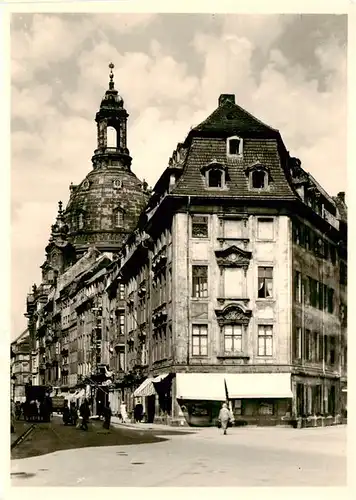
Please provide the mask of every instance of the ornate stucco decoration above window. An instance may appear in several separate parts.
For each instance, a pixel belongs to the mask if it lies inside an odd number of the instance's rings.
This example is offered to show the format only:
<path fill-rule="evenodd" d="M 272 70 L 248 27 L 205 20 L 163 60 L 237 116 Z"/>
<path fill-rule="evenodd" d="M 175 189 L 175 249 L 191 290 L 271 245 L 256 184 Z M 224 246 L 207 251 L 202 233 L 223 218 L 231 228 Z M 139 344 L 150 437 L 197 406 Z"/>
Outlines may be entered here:
<path fill-rule="evenodd" d="M 234 324 L 242 324 L 247 326 L 250 320 L 252 313 L 252 311 L 248 309 L 245 309 L 241 306 L 234 304 L 229 304 L 221 310 L 217 309 L 215 311 L 217 319 L 219 326 L 229 325 Z"/>
<path fill-rule="evenodd" d="M 232 244 L 229 248 L 221 250 L 216 250 L 215 253 L 217 260 L 218 265 L 222 267 L 239 267 L 247 270 L 252 256 L 251 252 L 243 250 Z"/>
<path fill-rule="evenodd" d="M 211 162 L 205 165 L 200 169 L 201 173 L 204 177 L 205 183 L 206 188 L 215 189 L 226 189 L 226 182 L 228 179 L 227 167 L 223 163 L 213 159 Z"/>
<path fill-rule="evenodd" d="M 253 190 L 267 190 L 269 187 L 271 182 L 270 169 L 265 165 L 259 161 L 258 161 L 250 165 L 245 168 L 245 172 L 249 179 L 249 188 Z"/>

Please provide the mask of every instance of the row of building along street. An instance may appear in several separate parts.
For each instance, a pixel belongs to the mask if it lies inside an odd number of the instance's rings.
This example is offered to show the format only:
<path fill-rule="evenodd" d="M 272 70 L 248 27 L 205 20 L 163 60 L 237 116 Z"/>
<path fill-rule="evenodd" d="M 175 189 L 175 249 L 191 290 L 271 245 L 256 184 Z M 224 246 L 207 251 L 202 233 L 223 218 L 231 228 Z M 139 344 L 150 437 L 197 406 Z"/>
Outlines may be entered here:
<path fill-rule="evenodd" d="M 347 211 L 344 192 L 331 197 L 288 151 L 279 132 L 255 118 L 238 105 L 233 94 L 217 95 L 217 107 L 205 121 L 190 130 L 184 142 L 179 142 L 153 190 L 132 171 L 127 130 L 128 113 L 115 85 L 111 66 L 109 86 L 95 116 L 97 141 L 92 160 L 92 169 L 79 185 L 70 185 L 70 200 L 65 208 L 59 201 L 57 217 L 50 230 L 40 284 L 34 285 L 26 303 L 27 330 L 12 344 L 12 366 L 13 400 L 24 398 L 26 384 L 49 386 L 52 396 L 62 395 L 73 402 L 88 398 L 93 414 L 99 414 L 109 401 L 114 414 L 131 416 L 136 404 L 142 404 L 145 421 L 178 425 L 206 426 L 214 424 L 222 403 L 227 400 L 237 422 L 242 424 L 324 426 L 344 422 L 347 414 Z"/>

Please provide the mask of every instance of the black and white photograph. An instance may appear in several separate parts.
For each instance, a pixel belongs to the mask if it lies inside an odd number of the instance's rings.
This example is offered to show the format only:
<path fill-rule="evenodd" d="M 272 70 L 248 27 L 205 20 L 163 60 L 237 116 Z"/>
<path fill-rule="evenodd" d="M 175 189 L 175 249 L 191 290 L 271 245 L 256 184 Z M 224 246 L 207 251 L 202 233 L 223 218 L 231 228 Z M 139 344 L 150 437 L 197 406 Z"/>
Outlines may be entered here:
<path fill-rule="evenodd" d="M 9 442 L 11 492 L 31 487 L 161 488 L 166 487 L 347 487 L 347 331 L 348 231 L 347 137 L 348 13 L 207 13 L 89 12 L 58 11 L 11 12 L 9 30 L 11 226 L 11 324 L 5 361 L 9 366 Z"/>

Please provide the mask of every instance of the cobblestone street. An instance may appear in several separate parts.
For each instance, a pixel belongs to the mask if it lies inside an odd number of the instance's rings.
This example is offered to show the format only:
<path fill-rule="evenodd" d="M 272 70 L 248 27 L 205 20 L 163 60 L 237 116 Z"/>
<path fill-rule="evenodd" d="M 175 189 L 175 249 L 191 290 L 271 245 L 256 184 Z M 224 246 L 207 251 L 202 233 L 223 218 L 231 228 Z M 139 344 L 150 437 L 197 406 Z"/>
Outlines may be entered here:
<path fill-rule="evenodd" d="M 346 486 L 346 426 L 332 427 L 298 430 L 287 428 L 239 428 L 229 429 L 229 434 L 225 436 L 216 428 L 197 429 L 197 433 L 168 436 L 164 436 L 169 440 L 157 443 L 89 448 L 61 451 L 46 455 L 19 460 L 11 460 L 12 486 L 86 486 L 111 487 L 206 486 Z M 143 433 L 139 427 L 136 432 Z"/>

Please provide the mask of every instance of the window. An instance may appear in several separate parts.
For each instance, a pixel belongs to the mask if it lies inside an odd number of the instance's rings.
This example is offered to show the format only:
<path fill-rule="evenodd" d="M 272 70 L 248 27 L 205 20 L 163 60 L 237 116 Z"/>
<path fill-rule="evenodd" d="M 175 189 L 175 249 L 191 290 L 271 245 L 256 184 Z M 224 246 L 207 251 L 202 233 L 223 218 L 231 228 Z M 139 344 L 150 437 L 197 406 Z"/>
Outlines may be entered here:
<path fill-rule="evenodd" d="M 312 360 L 312 338 L 311 331 L 308 329 L 306 329 L 305 332 L 305 340 L 304 344 L 305 350 L 305 360 L 310 361 Z"/>
<path fill-rule="evenodd" d="M 111 147 L 116 148 L 117 146 L 117 134 L 116 129 L 110 126 L 108 127 L 107 128 L 107 147 Z"/>
<path fill-rule="evenodd" d="M 258 298 L 271 298 L 273 295 L 273 267 L 258 267 Z"/>
<path fill-rule="evenodd" d="M 192 296 L 196 298 L 204 298 L 208 297 L 208 266 L 199 266 L 197 265 L 192 267 Z"/>
<path fill-rule="evenodd" d="M 120 283 L 119 286 L 119 300 L 124 300 L 125 298 L 125 287 L 124 283 Z"/>
<path fill-rule="evenodd" d="M 231 138 L 229 138 L 227 142 L 227 150 L 229 155 L 241 155 L 242 153 L 242 147 L 243 143 L 242 139 L 235 137 Z"/>
<path fill-rule="evenodd" d="M 240 220 L 224 220 L 224 237 L 233 239 L 234 238 L 239 239 L 237 238 L 242 238 L 242 234 L 243 222 L 240 218 Z"/>
<path fill-rule="evenodd" d="M 329 247 L 330 259 L 333 264 L 337 263 L 336 262 L 336 249 L 334 245 L 332 244 L 330 244 Z"/>
<path fill-rule="evenodd" d="M 334 311 L 334 290 L 330 288 L 328 288 L 328 312 L 332 314 Z"/>
<path fill-rule="evenodd" d="M 232 298 L 241 298 L 244 296 L 243 289 L 243 283 L 245 278 L 245 274 L 243 268 L 230 268 L 226 267 L 224 270 L 224 296 Z"/>
<path fill-rule="evenodd" d="M 122 188 L 122 180 L 116 179 L 113 182 L 113 186 L 115 189 L 119 189 Z"/>
<path fill-rule="evenodd" d="M 208 217 L 202 216 L 192 216 L 192 234 L 193 238 L 208 238 Z"/>
<path fill-rule="evenodd" d="M 309 285 L 309 302 L 312 307 L 316 307 L 317 303 L 317 284 L 316 280 L 312 279 L 313 278 L 308 277 Z"/>
<path fill-rule="evenodd" d="M 267 173 L 263 170 L 256 170 L 258 169 L 251 171 L 251 185 L 253 189 L 263 189 L 267 187 Z"/>
<path fill-rule="evenodd" d="M 273 356 L 273 329 L 272 325 L 258 325 L 258 356 Z"/>
<path fill-rule="evenodd" d="M 83 213 L 80 213 L 78 217 L 78 228 L 81 229 L 84 227 L 84 218 Z"/>
<path fill-rule="evenodd" d="M 119 332 L 122 336 L 124 334 L 125 322 L 125 317 L 124 313 L 120 313 L 122 314 L 119 314 Z"/>
<path fill-rule="evenodd" d="M 298 222 L 294 221 L 293 222 L 293 242 L 299 245 L 301 244 L 301 227 Z"/>
<path fill-rule="evenodd" d="M 207 325 L 192 325 L 192 356 L 207 356 L 208 352 L 208 329 Z"/>
<path fill-rule="evenodd" d="M 319 350 L 318 339 L 318 334 L 317 332 L 313 332 L 312 337 L 312 348 L 313 346 L 312 355 L 312 361 L 314 362 L 318 362 L 319 357 L 318 348 Z"/>
<path fill-rule="evenodd" d="M 318 336 L 318 361 L 319 363 L 323 362 L 324 356 L 323 358 L 324 352 L 323 337 L 324 336 L 319 333 Z"/>
<path fill-rule="evenodd" d="M 336 340 L 335 336 L 330 336 L 329 339 L 329 354 L 330 364 L 333 365 L 336 363 Z"/>
<path fill-rule="evenodd" d="M 258 239 L 263 240 L 273 240 L 274 238 L 273 221 L 273 219 L 265 218 L 259 218 L 257 224 L 258 226 L 257 231 L 257 235 Z"/>
<path fill-rule="evenodd" d="M 342 261 L 340 261 L 340 284 L 345 285 L 347 285 L 347 268 L 346 264 Z"/>
<path fill-rule="evenodd" d="M 208 175 L 208 187 L 221 188 L 223 187 L 222 171 L 219 169 L 213 169 L 213 168 L 209 170 Z"/>
<path fill-rule="evenodd" d="M 259 412 L 258 410 L 259 415 L 273 415 L 274 413 L 274 407 L 273 403 L 267 402 L 261 402 L 259 408 Z"/>
<path fill-rule="evenodd" d="M 123 212 L 121 210 L 117 210 L 115 214 L 115 225 L 117 228 L 121 227 L 119 228 L 123 227 Z"/>
<path fill-rule="evenodd" d="M 305 226 L 304 230 L 304 234 L 305 248 L 308 250 L 312 249 L 311 248 L 311 237 L 310 228 L 306 226 Z"/>
<path fill-rule="evenodd" d="M 242 325 L 224 325 L 224 349 L 225 353 L 242 352 Z"/>
<path fill-rule="evenodd" d="M 297 327 L 296 330 L 295 349 L 295 358 L 297 359 L 301 359 L 302 357 L 302 329 L 299 327 Z"/>
<path fill-rule="evenodd" d="M 295 276 L 295 298 L 296 302 L 301 303 L 302 301 L 302 284 L 301 273 L 298 271 L 296 271 Z"/>
<path fill-rule="evenodd" d="M 324 286 L 322 283 L 318 282 L 317 283 L 317 294 L 318 308 L 321 310 L 323 310 L 324 302 Z"/>

